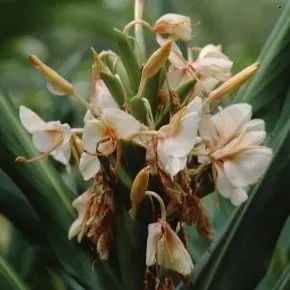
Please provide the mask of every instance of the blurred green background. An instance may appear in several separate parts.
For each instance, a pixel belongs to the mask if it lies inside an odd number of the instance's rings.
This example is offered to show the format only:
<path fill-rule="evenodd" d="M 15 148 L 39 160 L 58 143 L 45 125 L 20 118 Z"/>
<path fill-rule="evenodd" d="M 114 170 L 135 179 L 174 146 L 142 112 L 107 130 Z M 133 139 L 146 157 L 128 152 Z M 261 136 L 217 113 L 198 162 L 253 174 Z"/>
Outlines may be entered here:
<path fill-rule="evenodd" d="M 23 104 L 33 109 L 47 120 L 59 119 L 74 125 L 80 125 L 82 118 L 82 109 L 71 100 L 51 95 L 47 89 L 45 82 L 37 71 L 31 67 L 27 59 L 28 55 L 35 54 L 70 80 L 84 96 L 88 95 L 90 88 L 91 58 L 89 47 L 93 46 L 97 51 L 108 49 L 116 50 L 113 32 L 114 27 L 122 29 L 126 23 L 133 19 L 133 0 L 84 0 L 80 1 L 68 0 L 0 0 L 0 86 L 10 97 L 16 105 Z M 285 2 L 284 0 L 147 0 L 144 18 L 151 23 L 164 13 L 173 12 L 183 14 L 191 17 L 194 23 L 200 21 L 200 25 L 194 28 L 195 37 L 191 42 L 192 46 L 202 46 L 208 43 L 222 44 L 225 52 L 234 62 L 234 72 L 238 71 L 256 60 L 263 45 L 280 15 Z M 3 254 L 9 242 L 11 225 L 0 215 L 0 248 Z M 39 282 L 45 280 L 56 281 L 54 285 L 62 284 L 56 275 L 47 269 L 43 271 L 41 263 L 35 267 L 40 273 Z M 65 180 L 74 191 L 78 190 L 79 184 L 74 171 L 70 177 L 64 172 L 63 167 L 55 163 L 61 172 Z M 146 37 L 152 48 L 156 45 L 153 36 L 146 32 Z M 289 244 L 289 237 L 283 233 L 281 243 Z M 282 265 L 270 265 L 278 272 Z M 54 289 L 53 286 L 48 285 L 46 289 Z M 276 250 L 276 255 L 286 255 L 281 253 Z M 27 256 L 31 249 L 27 246 Z M 39 285 L 35 285 L 35 289 L 41 289 Z M 19 235 L 15 230 L 12 235 Z"/>

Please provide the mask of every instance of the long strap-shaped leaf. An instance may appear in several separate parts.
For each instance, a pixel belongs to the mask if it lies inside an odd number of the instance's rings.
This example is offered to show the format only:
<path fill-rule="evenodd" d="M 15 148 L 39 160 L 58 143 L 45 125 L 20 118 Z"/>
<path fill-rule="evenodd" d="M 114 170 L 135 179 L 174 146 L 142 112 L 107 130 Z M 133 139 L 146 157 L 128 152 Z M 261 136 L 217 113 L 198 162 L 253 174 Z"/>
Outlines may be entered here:
<path fill-rule="evenodd" d="M 27 290 L 29 289 L 25 282 L 21 280 L 15 272 L 5 260 L 0 256 L 0 289 L 11 290 Z"/>
<path fill-rule="evenodd" d="M 60 264 L 65 270 L 68 273 L 88 289 L 98 289 L 99 282 L 96 277 L 105 275 L 102 265 L 99 265 L 99 271 L 96 273 L 91 270 L 92 266 L 92 262 L 87 254 L 73 243 L 68 241 L 67 234 L 68 229 L 73 220 L 73 211 L 71 205 L 72 194 L 67 187 L 62 181 L 59 175 L 49 162 L 42 161 L 36 164 L 20 165 L 14 162 L 16 155 L 35 156 L 37 153 L 32 146 L 30 139 L 18 120 L 18 113 L 9 99 L 0 93 L 0 125 L 1 147 L 0 156 L 2 165 L 4 170 L 13 180 L 26 196 L 39 217 L 49 242 L 58 258 Z M 103 278 L 110 283 L 114 279 Z"/>
<path fill-rule="evenodd" d="M 235 102 L 247 102 L 252 104 L 254 108 L 254 112 L 260 110 L 268 105 L 272 106 L 274 100 L 277 104 L 277 98 L 282 95 L 285 95 L 289 84 L 290 64 L 290 1 L 288 0 L 283 12 L 268 39 L 258 59 L 260 61 L 261 65 L 257 73 L 251 82 L 240 90 L 235 97 Z"/>

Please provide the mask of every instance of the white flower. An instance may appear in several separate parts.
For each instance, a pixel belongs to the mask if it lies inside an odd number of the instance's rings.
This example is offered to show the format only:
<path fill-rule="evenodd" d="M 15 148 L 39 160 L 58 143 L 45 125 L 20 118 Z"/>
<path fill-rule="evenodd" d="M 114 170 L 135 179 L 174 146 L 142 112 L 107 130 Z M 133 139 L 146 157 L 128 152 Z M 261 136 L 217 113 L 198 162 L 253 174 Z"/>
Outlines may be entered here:
<path fill-rule="evenodd" d="M 200 97 L 196 97 L 193 101 L 180 111 L 173 116 L 169 124 L 164 126 L 159 129 L 160 135 L 157 146 L 157 152 L 158 162 L 159 166 L 173 178 L 177 173 L 185 168 L 187 160 L 187 156 L 194 146 L 196 138 L 196 134 L 198 129 L 198 125 L 200 120 L 202 107 L 202 101 Z"/>
<path fill-rule="evenodd" d="M 113 153 L 118 147 L 118 143 L 120 139 L 125 138 L 139 131 L 140 131 L 140 124 L 134 117 L 119 109 L 113 108 L 105 108 L 102 113 L 100 120 L 94 119 L 87 121 L 85 124 L 83 135 L 83 140 L 84 150 L 88 153 L 83 153 L 80 162 L 80 168 L 83 178 L 87 180 L 94 176 L 100 170 L 100 164 L 97 155 L 97 153 L 107 156 Z"/>
<path fill-rule="evenodd" d="M 256 119 L 251 120 L 252 112 L 251 106 L 247 104 L 234 104 L 222 110 L 218 113 L 211 117 L 207 116 L 203 116 L 200 123 L 199 132 L 206 145 L 203 149 L 199 151 L 199 162 L 213 162 L 213 167 L 216 172 L 216 183 L 217 189 L 222 196 L 230 199 L 233 205 L 238 206 L 248 198 L 245 189 L 256 182 L 265 172 L 271 161 L 272 155 L 272 149 L 260 145 L 266 137 L 264 120 Z"/>
<path fill-rule="evenodd" d="M 183 15 L 170 13 L 164 15 L 157 20 L 154 26 L 154 30 L 159 34 L 169 34 L 171 37 L 184 40 L 190 40 L 192 37 L 192 27 L 191 20 L 190 18 Z"/>
<path fill-rule="evenodd" d="M 198 74 L 204 77 L 209 77 L 214 79 L 218 81 L 225 81 L 231 77 L 231 70 L 233 63 L 226 55 L 221 52 L 221 45 L 216 46 L 211 44 L 209 44 L 202 48 L 198 57 L 192 64 L 192 66 Z"/>
<path fill-rule="evenodd" d="M 102 79 L 97 79 L 94 84 L 94 95 L 91 101 L 91 104 L 97 108 L 101 110 L 102 110 L 106 108 L 119 108 L 118 104 L 117 103 L 112 96 Z M 84 118 L 84 122 L 85 122 L 94 118 L 94 117 L 90 111 L 87 111 Z"/>
<path fill-rule="evenodd" d="M 72 133 L 69 124 L 61 124 L 60 121 L 56 121 L 46 122 L 41 119 L 36 113 L 24 106 L 20 106 L 20 119 L 22 124 L 27 131 L 32 134 L 32 140 L 34 145 L 40 152 L 49 154 L 53 156 L 56 160 L 64 164 L 64 165 L 68 165 L 70 159 L 71 153 L 71 146 L 70 141 Z"/>
<path fill-rule="evenodd" d="M 86 223 L 86 214 L 88 210 L 89 206 L 90 198 L 91 198 L 92 190 L 90 189 L 83 193 L 74 200 L 72 204 L 75 209 L 76 207 L 76 209 L 78 213 L 78 217 L 72 224 L 69 230 L 68 237 L 70 239 L 74 238 L 76 236 L 79 243 L 81 242 L 83 237 L 86 233 L 88 227 Z"/>
<path fill-rule="evenodd" d="M 149 267 L 155 264 L 167 269 L 170 269 L 181 274 L 185 276 L 190 275 L 194 267 L 190 256 L 184 245 L 180 239 L 167 222 L 161 219 L 155 223 L 149 224 L 148 229 L 147 247 L 146 254 L 146 265 Z"/>

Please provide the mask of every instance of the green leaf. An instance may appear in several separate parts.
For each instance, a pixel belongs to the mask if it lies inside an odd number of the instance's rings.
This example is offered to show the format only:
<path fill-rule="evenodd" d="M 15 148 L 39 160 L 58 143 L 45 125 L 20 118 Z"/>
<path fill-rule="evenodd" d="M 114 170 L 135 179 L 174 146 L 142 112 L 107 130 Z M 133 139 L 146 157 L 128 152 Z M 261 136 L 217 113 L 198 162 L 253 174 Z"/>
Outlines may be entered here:
<path fill-rule="evenodd" d="M 159 103 L 159 91 L 162 85 L 164 77 L 164 70 L 160 69 L 155 76 L 147 80 L 144 91 L 144 97 L 149 101 L 153 115 L 154 117 L 156 114 Z"/>
<path fill-rule="evenodd" d="M 119 78 L 115 75 L 104 73 L 100 73 L 101 77 L 105 83 L 112 96 L 119 106 L 121 108 L 123 107 L 125 98 L 123 89 Z"/>
<path fill-rule="evenodd" d="M 118 29 L 114 29 L 115 35 L 121 58 L 127 72 L 131 85 L 133 89 L 134 95 L 137 93 L 141 77 L 141 71 L 136 56 L 132 47 L 129 41 L 128 36 L 119 30 Z"/>
<path fill-rule="evenodd" d="M 133 220 L 129 214 L 125 212 L 124 208 L 118 208 L 116 217 L 117 245 L 118 256 L 122 278 L 123 290 L 130 290 L 143 289 L 143 283 L 145 276 L 145 259 L 146 239 L 147 235 L 146 231 L 137 221 Z"/>
<path fill-rule="evenodd" d="M 179 96 L 180 101 L 181 105 L 183 103 L 190 92 L 194 87 L 195 83 L 196 85 L 196 80 L 190 79 L 192 80 L 189 80 L 185 81 L 178 86 L 176 90 L 177 95 Z"/>
<path fill-rule="evenodd" d="M 72 193 L 62 181 L 58 172 L 56 172 L 49 162 L 41 161 L 35 164 L 24 165 L 15 163 L 14 160 L 18 155 L 33 156 L 37 155 L 36 151 L 32 146 L 30 138 L 21 125 L 18 120 L 18 114 L 9 98 L 0 94 L 0 113 L 1 117 L 0 124 L 1 142 L 2 146 L 0 155 L 4 170 L 13 180 L 23 192 L 33 207 L 41 222 L 46 234 L 48 241 L 57 257 L 62 268 L 87 288 L 95 289 L 100 282 L 99 279 L 104 276 L 109 283 L 113 280 L 108 280 L 101 264 L 99 267 L 99 271 L 94 273 L 91 270 L 91 262 L 88 254 L 72 242 L 68 241 L 67 234 L 69 228 L 73 220 L 73 211 L 71 205 Z"/>
<path fill-rule="evenodd" d="M 6 261 L 0 256 L 0 288 L 4 290 L 27 290 L 30 288 L 21 279 Z"/>
<path fill-rule="evenodd" d="M 129 103 L 130 105 L 131 113 L 136 119 L 145 124 L 147 124 L 147 117 L 146 119 L 147 114 L 145 106 L 143 99 L 138 96 L 135 96 L 131 98 Z"/>
<path fill-rule="evenodd" d="M 258 59 L 260 61 L 261 65 L 258 71 L 248 85 L 239 90 L 235 98 L 235 102 L 247 102 L 252 104 L 255 112 L 257 112 L 265 107 L 268 108 L 267 113 L 271 113 L 273 102 L 276 103 L 283 104 L 284 98 L 288 90 L 290 67 L 290 2 L 288 1 L 279 19 L 267 41 Z"/>

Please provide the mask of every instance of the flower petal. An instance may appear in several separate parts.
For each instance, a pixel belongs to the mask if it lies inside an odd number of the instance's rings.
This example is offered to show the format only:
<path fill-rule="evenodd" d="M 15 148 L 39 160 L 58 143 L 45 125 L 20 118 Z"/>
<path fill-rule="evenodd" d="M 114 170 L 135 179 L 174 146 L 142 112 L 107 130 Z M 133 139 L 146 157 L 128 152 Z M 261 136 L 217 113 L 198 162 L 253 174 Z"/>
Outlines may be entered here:
<path fill-rule="evenodd" d="M 92 178 L 97 174 L 101 167 L 100 164 L 100 162 L 97 156 L 91 156 L 86 153 L 83 153 L 81 156 L 80 161 L 79 168 L 84 180 L 88 180 Z"/>
<path fill-rule="evenodd" d="M 204 141 L 211 142 L 209 143 L 214 144 L 217 139 L 218 141 L 219 136 L 216 128 L 210 116 L 206 115 L 203 115 L 201 118 L 199 125 L 199 133 L 201 137 Z"/>
<path fill-rule="evenodd" d="M 97 145 L 103 137 L 104 126 L 102 125 L 101 121 L 94 119 L 89 121 L 85 123 L 82 140 L 83 140 L 84 149 L 89 152 L 91 153 L 95 153 Z"/>
<path fill-rule="evenodd" d="M 54 159 L 60 162 L 65 165 L 66 165 L 69 163 L 71 155 L 71 146 L 70 142 L 67 142 L 59 147 L 53 151 L 51 153 Z"/>
<path fill-rule="evenodd" d="M 265 147 L 261 147 L 256 149 L 251 149 L 243 151 L 232 158 L 224 162 L 224 168 L 225 174 L 232 184 L 238 187 L 245 187 L 254 183 L 264 174 L 268 167 L 271 161 L 272 157 L 272 149 Z"/>
<path fill-rule="evenodd" d="M 239 206 L 248 199 L 248 195 L 247 194 L 243 188 L 238 187 L 233 190 L 231 196 L 230 195 L 230 200 L 233 205 L 238 207 Z"/>
<path fill-rule="evenodd" d="M 231 105 L 221 111 L 213 116 L 212 119 L 222 139 L 223 143 L 227 142 L 237 134 L 242 128 L 245 125 L 250 121 L 252 113 L 252 107 L 248 104 L 243 103 Z"/>
<path fill-rule="evenodd" d="M 53 147 L 57 146 L 57 145 L 60 141 L 62 137 L 62 135 L 60 132 L 54 131 L 39 131 L 32 134 L 32 141 L 34 145 L 37 150 L 43 153 L 52 150 Z"/>
<path fill-rule="evenodd" d="M 171 228 L 169 224 L 164 221 L 162 227 L 163 231 L 163 235 L 161 239 L 157 241 L 157 251 L 156 260 L 158 265 L 165 268 L 170 269 L 181 274 L 185 276 L 189 275 L 192 271 L 194 267 L 190 256 L 184 245 L 180 239 L 177 235 Z"/>
<path fill-rule="evenodd" d="M 118 104 L 116 102 L 110 93 L 102 79 L 98 79 L 95 84 L 95 91 L 96 93 L 92 101 L 92 104 L 97 106 L 98 108 L 102 110 L 106 108 L 119 108 Z"/>
<path fill-rule="evenodd" d="M 169 155 L 166 150 L 160 150 L 160 146 L 159 149 L 159 151 L 157 146 L 158 162 L 159 166 L 168 174 L 170 175 L 171 179 L 173 179 L 173 178 L 177 173 L 185 168 L 187 161 L 187 156 L 181 157 L 177 157 Z"/>
<path fill-rule="evenodd" d="M 156 262 L 156 253 L 157 241 L 161 238 L 162 234 L 162 224 L 159 222 L 150 224 L 149 223 L 148 230 L 147 246 L 146 251 L 146 266 L 149 266 L 147 267 L 154 265 Z"/>
<path fill-rule="evenodd" d="M 82 229 L 83 226 L 85 226 L 84 223 L 85 216 L 88 208 L 88 204 L 91 196 L 91 188 L 83 193 L 74 200 L 72 204 L 74 208 L 76 208 L 78 215 L 77 219 L 74 221 L 69 230 L 68 236 L 70 240 L 71 239 L 77 235 L 78 235 L 78 242 L 81 242 L 84 232 Z"/>
<path fill-rule="evenodd" d="M 184 58 L 181 51 L 177 45 L 177 44 L 173 42 L 172 44 L 171 51 L 169 56 L 169 60 L 174 67 L 178 69 L 184 69 L 187 67 L 188 63 Z M 163 38 L 163 37 L 158 34 L 157 33 L 156 39 L 159 45 L 161 45 L 165 43 L 168 39 Z"/>
<path fill-rule="evenodd" d="M 104 122 L 105 126 L 109 128 L 113 128 L 116 132 L 117 138 L 119 139 L 128 137 L 128 136 L 137 132 L 140 131 L 140 123 L 134 117 L 123 111 L 119 109 L 113 108 L 105 108 L 101 117 L 102 122 Z"/>
<path fill-rule="evenodd" d="M 218 192 L 224 197 L 226 198 L 230 198 L 234 189 L 234 187 L 227 178 L 224 172 L 224 169 L 219 165 L 215 163 L 214 165 L 217 171 L 217 175 L 216 184 Z"/>
<path fill-rule="evenodd" d="M 20 120 L 25 129 L 30 133 L 32 133 L 37 129 L 45 124 L 45 122 L 34 112 L 28 108 L 24 106 L 20 106 L 19 115 L 20 113 Z"/>

